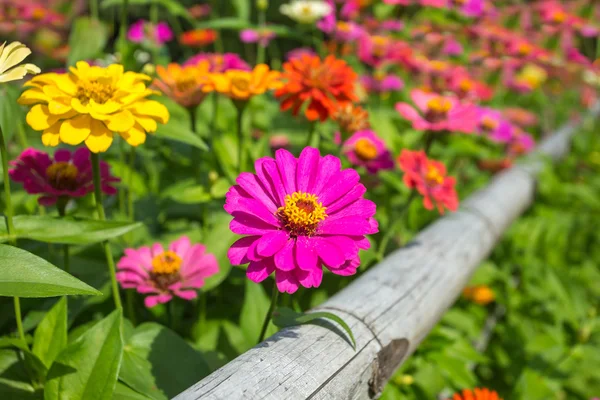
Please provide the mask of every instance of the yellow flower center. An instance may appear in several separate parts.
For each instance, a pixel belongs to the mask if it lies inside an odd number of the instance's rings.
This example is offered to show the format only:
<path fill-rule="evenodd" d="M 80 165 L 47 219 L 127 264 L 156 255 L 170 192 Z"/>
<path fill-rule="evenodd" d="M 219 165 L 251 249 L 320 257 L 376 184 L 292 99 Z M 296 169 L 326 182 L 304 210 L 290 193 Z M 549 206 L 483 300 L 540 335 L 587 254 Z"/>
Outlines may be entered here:
<path fill-rule="evenodd" d="M 354 152 L 358 158 L 364 161 L 368 161 L 372 160 L 376 158 L 378 154 L 377 149 L 374 143 L 370 140 L 366 138 L 360 138 L 355 144 Z"/>
<path fill-rule="evenodd" d="M 567 15 L 564 11 L 560 10 L 556 10 L 552 15 L 552 20 L 557 23 L 561 23 L 565 21 L 567 17 Z"/>
<path fill-rule="evenodd" d="M 338 31 L 345 32 L 349 32 L 350 30 L 350 24 L 349 24 L 346 22 L 342 21 L 338 21 L 336 25 Z"/>
<path fill-rule="evenodd" d="M 177 75 L 176 79 L 175 84 L 178 91 L 182 92 L 186 92 L 198 87 L 196 76 L 197 72 L 194 68 L 185 69 L 178 77 Z"/>
<path fill-rule="evenodd" d="M 387 38 L 383 36 L 374 36 L 372 37 L 373 49 L 373 54 L 378 57 L 382 57 L 385 55 L 386 49 L 388 42 L 388 38 Z"/>
<path fill-rule="evenodd" d="M 174 274 L 178 273 L 181 267 L 182 261 L 178 254 L 172 251 L 168 250 L 156 256 L 152 260 L 152 272 L 155 274 Z"/>
<path fill-rule="evenodd" d="M 444 179 L 443 175 L 440 173 L 439 169 L 434 166 L 435 165 L 428 164 L 427 167 L 427 171 L 425 175 L 425 178 L 428 184 L 433 186 L 435 185 L 439 185 L 443 183 Z"/>
<path fill-rule="evenodd" d="M 305 16 L 311 16 L 312 14 L 312 8 L 309 4 L 305 5 L 301 8 L 301 14 Z"/>
<path fill-rule="evenodd" d="M 427 107 L 430 112 L 441 115 L 445 115 L 449 112 L 452 107 L 452 103 L 449 100 L 442 97 L 434 97 L 427 102 Z"/>
<path fill-rule="evenodd" d="M 113 96 L 116 91 L 114 87 L 110 84 L 98 82 L 97 80 L 92 80 L 90 81 L 80 81 L 79 86 L 77 92 L 75 96 L 80 100 L 83 105 L 87 105 L 90 100 L 94 100 L 97 104 L 103 104 L 110 100 Z"/>
<path fill-rule="evenodd" d="M 286 195 L 285 200 L 285 205 L 278 208 L 276 215 L 280 218 L 284 225 L 289 231 L 291 237 L 304 236 L 309 236 L 314 234 L 319 223 L 327 217 L 326 209 L 318 199 L 316 195 L 298 191 L 290 195 Z"/>
<path fill-rule="evenodd" d="M 519 54 L 524 56 L 527 55 L 531 52 L 532 48 L 533 47 L 529 44 L 525 42 L 523 42 L 518 45 L 518 52 Z"/>
<path fill-rule="evenodd" d="M 489 116 L 484 116 L 480 122 L 481 128 L 486 131 L 492 131 L 496 129 L 498 125 L 498 121 L 495 119 Z"/>
<path fill-rule="evenodd" d="M 47 167 L 46 171 L 46 175 L 51 186 L 56 189 L 65 190 L 72 190 L 78 187 L 78 183 L 77 185 L 78 168 L 73 164 L 66 162 L 56 162 Z"/>
<path fill-rule="evenodd" d="M 430 66 L 433 71 L 439 72 L 443 71 L 447 69 L 448 64 L 442 61 L 436 60 L 430 62 Z"/>
<path fill-rule="evenodd" d="M 469 92 L 473 87 L 473 82 L 469 79 L 462 79 L 459 84 L 459 87 L 461 91 L 465 92 Z"/>

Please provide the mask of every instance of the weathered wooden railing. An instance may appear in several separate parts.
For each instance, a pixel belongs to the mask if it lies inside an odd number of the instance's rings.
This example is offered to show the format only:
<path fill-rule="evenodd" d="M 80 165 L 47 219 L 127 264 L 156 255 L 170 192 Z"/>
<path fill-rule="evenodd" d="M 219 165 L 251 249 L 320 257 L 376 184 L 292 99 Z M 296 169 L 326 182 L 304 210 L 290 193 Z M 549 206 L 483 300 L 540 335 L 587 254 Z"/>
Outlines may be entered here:
<path fill-rule="evenodd" d="M 518 165 L 496 176 L 489 185 L 463 201 L 459 211 L 441 218 L 421 232 L 410 244 L 394 252 L 347 287 L 316 309 L 336 312 L 351 326 L 356 340 L 356 352 L 333 326 L 305 325 L 284 329 L 229 363 L 177 396 L 175 400 L 208 399 L 364 399 L 376 397 L 393 373 L 416 348 L 455 300 L 480 262 L 485 259 L 508 227 L 533 201 L 537 174 L 543 166 L 543 158 L 548 156 L 555 160 L 568 152 L 571 137 L 579 125 L 571 122 L 542 142 L 534 154 Z M 600 110 L 596 106 L 592 112 L 596 116 Z"/>

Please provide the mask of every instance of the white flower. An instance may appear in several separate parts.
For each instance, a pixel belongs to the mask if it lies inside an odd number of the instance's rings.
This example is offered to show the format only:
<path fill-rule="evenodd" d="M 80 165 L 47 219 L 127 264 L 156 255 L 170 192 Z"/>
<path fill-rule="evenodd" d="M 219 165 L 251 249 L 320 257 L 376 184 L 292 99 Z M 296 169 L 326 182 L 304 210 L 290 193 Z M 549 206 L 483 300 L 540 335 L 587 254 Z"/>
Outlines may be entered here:
<path fill-rule="evenodd" d="M 308 24 L 312 24 L 326 16 L 333 11 L 331 6 L 327 2 L 316 0 L 294 0 L 293 3 L 281 5 L 280 10 L 281 13 L 300 23 Z"/>
<path fill-rule="evenodd" d="M 13 42 L 6 46 L 6 42 L 0 46 L 0 83 L 22 79 L 27 74 L 36 74 L 40 73 L 40 69 L 33 64 L 29 64 L 19 65 L 27 56 L 31 54 L 31 50 L 26 46 L 19 42 Z"/>

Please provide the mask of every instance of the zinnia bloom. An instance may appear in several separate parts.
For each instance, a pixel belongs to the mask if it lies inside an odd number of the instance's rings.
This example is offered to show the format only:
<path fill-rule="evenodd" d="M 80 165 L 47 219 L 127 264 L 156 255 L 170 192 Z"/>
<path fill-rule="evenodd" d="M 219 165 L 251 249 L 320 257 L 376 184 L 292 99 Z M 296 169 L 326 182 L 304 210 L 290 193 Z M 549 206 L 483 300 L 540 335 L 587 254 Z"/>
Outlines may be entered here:
<path fill-rule="evenodd" d="M 161 45 L 173 39 L 173 33 L 168 24 L 164 22 L 160 22 L 155 25 L 145 20 L 139 20 L 130 26 L 128 33 L 128 39 L 135 43 L 141 43 L 147 40 L 156 45 Z"/>
<path fill-rule="evenodd" d="M 170 63 L 166 68 L 160 65 L 155 68 L 158 76 L 154 81 L 153 85 L 180 105 L 187 108 L 193 108 L 197 106 L 202 102 L 206 95 L 202 88 L 207 79 L 210 69 L 210 65 L 208 61 L 203 61 L 196 64 L 182 66 L 176 63 Z"/>
<path fill-rule="evenodd" d="M 462 393 L 458 393 L 454 394 L 451 400 L 502 400 L 495 391 L 492 391 L 486 388 L 482 389 L 477 388 L 472 390 L 468 389 L 463 389 Z"/>
<path fill-rule="evenodd" d="M 222 54 L 214 53 L 200 53 L 187 60 L 184 64 L 184 66 L 197 64 L 203 61 L 208 61 L 210 65 L 210 73 L 219 73 L 227 71 L 231 69 L 236 70 L 241 70 L 250 71 L 251 69 L 249 65 L 238 55 L 234 53 L 226 53 Z"/>
<path fill-rule="evenodd" d="M 159 93 L 147 88 L 144 82 L 152 79 L 146 75 L 132 72 L 124 72 L 122 65 L 113 64 L 105 68 L 90 65 L 80 60 L 68 73 L 47 73 L 34 77 L 24 85 L 32 88 L 25 91 L 18 100 L 20 104 L 33 105 L 26 118 L 27 123 L 35 130 L 42 131 L 42 142 L 47 146 L 56 146 L 61 142 L 72 145 L 78 145 L 84 142 L 93 153 L 104 152 L 109 148 L 113 140 L 113 132 L 116 132 L 132 146 L 138 146 L 146 141 L 146 133 L 156 131 L 158 123 L 168 123 L 169 113 L 165 106 L 155 100 L 147 100 L 147 96 Z"/>
<path fill-rule="evenodd" d="M 480 305 L 487 305 L 495 300 L 495 295 L 491 288 L 486 285 L 478 285 L 474 286 L 468 286 L 464 288 L 462 294 L 465 299 L 472 301 Z"/>
<path fill-rule="evenodd" d="M 401 91 L 404 87 L 404 83 L 401 78 L 395 75 L 391 74 L 377 73 L 372 76 L 367 75 L 363 75 L 360 80 L 360 81 L 363 86 L 368 92 L 383 93 L 388 93 L 394 91 Z"/>
<path fill-rule="evenodd" d="M 214 30 L 210 29 L 195 29 L 193 30 L 184 32 L 179 36 L 179 41 L 182 45 L 194 47 L 203 47 L 212 43 L 216 40 L 218 36 L 218 32 Z"/>
<path fill-rule="evenodd" d="M 398 160 L 400 168 L 404 173 L 403 180 L 407 187 L 412 189 L 416 188 L 419 193 L 424 197 L 423 202 L 425 209 L 432 210 L 436 205 L 440 214 L 444 214 L 444 207 L 452 211 L 457 211 L 459 203 L 457 194 L 455 190 L 455 178 L 447 176 L 446 168 L 443 163 L 435 160 L 428 159 L 424 151 L 415 151 L 403 150 Z"/>
<path fill-rule="evenodd" d="M 343 144 L 343 152 L 352 164 L 358 166 L 364 166 L 369 173 L 376 174 L 379 170 L 394 169 L 394 163 L 390 152 L 386 147 L 385 142 L 381 139 L 371 130 L 363 130 L 355 133 Z"/>
<path fill-rule="evenodd" d="M 13 42 L 6 46 L 6 41 L 0 47 L 0 83 L 18 80 L 23 78 L 28 74 L 36 74 L 40 73 L 40 69 L 33 64 L 27 64 L 19 65 L 27 56 L 31 54 L 31 50 L 26 46 L 19 42 Z"/>
<path fill-rule="evenodd" d="M 396 104 L 396 109 L 402 117 L 412 122 L 413 128 L 417 130 L 432 131 L 445 131 L 469 133 L 474 132 L 477 126 L 477 107 L 470 104 L 461 104 L 457 98 L 453 97 L 447 97 L 432 93 L 425 92 L 421 90 L 416 89 L 411 92 L 411 98 L 417 109 L 406 103 L 400 103 Z"/>
<path fill-rule="evenodd" d="M 299 23 L 312 24 L 331 13 L 333 10 L 331 5 L 326 2 L 318 0 L 294 0 L 288 4 L 284 4 L 280 6 L 280 12 Z"/>
<path fill-rule="evenodd" d="M 377 223 L 373 218 L 377 206 L 371 201 L 363 198 L 366 189 L 359 181 L 359 174 L 353 169 L 342 170 L 339 158 L 329 155 L 321 157 L 317 148 L 306 147 L 297 159 L 289 152 L 282 149 L 277 151 L 274 159 L 266 157 L 255 161 L 256 174 L 245 172 L 238 176 L 236 185 L 231 188 L 226 196 L 225 210 L 234 217 L 230 225 L 231 230 L 236 234 L 247 235 L 234 243 L 228 253 L 231 264 L 238 265 L 249 263 L 247 271 L 248 278 L 255 282 L 261 282 L 274 272 L 277 287 L 281 292 L 294 293 L 300 285 L 307 288 L 320 286 L 323 274 L 323 265 L 336 275 L 354 275 L 360 262 L 358 250 L 371 247 L 365 235 L 378 232 Z"/>
<path fill-rule="evenodd" d="M 307 119 L 311 121 L 319 120 L 324 121 L 329 118 L 338 106 L 356 101 L 356 96 L 354 91 L 357 74 L 342 60 L 336 59 L 332 54 L 323 61 L 317 56 L 304 55 L 298 58 L 294 58 L 285 63 L 283 78 L 288 81 L 283 87 L 276 91 L 275 95 L 281 102 L 281 110 L 285 111 L 291 109 L 293 115 L 297 115 L 305 102 L 309 103 L 304 113 Z"/>
<path fill-rule="evenodd" d="M 10 162 L 9 177 L 15 182 L 21 183 L 28 194 L 42 194 L 38 201 L 39 205 L 50 206 L 55 204 L 59 198 L 73 198 L 82 197 L 94 191 L 92 167 L 89 150 L 83 146 L 72 153 L 66 149 L 60 149 L 55 152 L 53 158 L 46 153 L 32 148 L 25 149 L 17 159 Z M 109 166 L 105 161 L 100 161 L 101 183 L 101 190 L 108 195 L 114 195 L 117 190 L 111 185 L 121 180 L 110 175 Z"/>
<path fill-rule="evenodd" d="M 138 249 L 127 248 L 124 255 L 117 264 L 118 271 L 116 277 L 123 289 L 136 289 L 139 294 L 151 294 L 145 298 L 145 306 L 149 308 L 161 303 L 165 303 L 169 301 L 175 296 L 188 300 L 197 297 L 197 290 L 204 286 L 205 279 L 217 273 L 219 269 L 217 261 L 213 254 L 208 254 L 204 245 L 200 244 L 192 244 L 187 236 L 183 236 L 170 244 L 166 252 L 161 244 L 156 243 L 150 247 L 142 247 Z"/>
<path fill-rule="evenodd" d="M 280 81 L 280 72 L 270 70 L 269 66 L 265 64 L 258 64 L 252 71 L 236 70 L 228 70 L 223 73 L 215 74 L 209 74 L 207 82 L 203 87 L 204 92 L 215 91 L 226 95 L 235 101 L 248 101 L 252 96 L 262 94 L 268 90 L 277 89 L 282 85 Z"/>
<path fill-rule="evenodd" d="M 361 107 L 351 103 L 337 106 L 332 116 L 333 120 L 339 125 L 344 134 L 350 135 L 358 131 L 370 129 L 369 116 L 368 112 Z"/>
<path fill-rule="evenodd" d="M 257 43 L 263 47 L 267 47 L 271 41 L 276 37 L 276 34 L 272 31 L 268 29 L 260 29 L 256 30 L 252 29 L 245 29 L 240 32 L 240 38 L 242 42 L 247 43 Z"/>

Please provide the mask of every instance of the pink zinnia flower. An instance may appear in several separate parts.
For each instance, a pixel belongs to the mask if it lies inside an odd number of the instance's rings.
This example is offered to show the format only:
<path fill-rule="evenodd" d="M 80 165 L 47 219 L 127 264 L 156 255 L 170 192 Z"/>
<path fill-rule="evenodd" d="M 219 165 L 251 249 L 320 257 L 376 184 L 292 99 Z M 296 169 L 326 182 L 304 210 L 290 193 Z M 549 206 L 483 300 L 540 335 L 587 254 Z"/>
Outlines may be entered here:
<path fill-rule="evenodd" d="M 417 109 L 406 103 L 396 103 L 396 109 L 404 119 L 411 121 L 413 128 L 417 130 L 440 131 L 449 131 L 467 133 L 473 133 L 477 126 L 477 107 L 471 104 L 461 104 L 457 98 L 441 96 L 437 94 L 425 92 L 421 90 L 416 89 L 411 91 L 411 98 Z"/>
<path fill-rule="evenodd" d="M 217 273 L 219 269 L 217 261 L 213 254 L 208 254 L 204 245 L 200 244 L 192 245 L 188 236 L 183 236 L 170 244 L 166 252 L 161 244 L 156 243 L 150 247 L 142 247 L 138 249 L 127 248 L 124 255 L 117 264 L 118 270 L 116 277 L 123 289 L 136 289 L 139 294 L 151 294 L 145 298 L 145 306 L 149 308 L 161 303 L 165 303 L 169 301 L 175 296 L 188 300 L 197 297 L 197 290 L 204 286 L 205 279 Z"/>
<path fill-rule="evenodd" d="M 148 40 L 158 45 L 161 45 L 173 39 L 173 33 L 167 23 L 163 22 L 156 23 L 156 26 L 149 22 L 144 20 L 138 20 L 130 26 L 128 33 L 128 39 L 135 43 L 140 43 L 146 40 Z"/>
<path fill-rule="evenodd" d="M 245 172 L 238 176 L 236 185 L 231 188 L 226 196 L 225 210 L 233 216 L 230 227 L 235 234 L 247 235 L 234 243 L 227 254 L 233 265 L 248 264 L 247 277 L 255 282 L 261 282 L 274 272 L 277 286 L 280 292 L 294 293 L 300 285 L 307 288 L 320 286 L 323 275 L 323 265 L 337 275 L 353 275 L 360 262 L 359 249 L 368 249 L 370 245 L 365 235 L 378 232 L 377 223 L 373 217 L 376 211 L 376 204 L 362 197 L 367 189 L 359 182 L 359 174 L 353 169 L 342 170 L 339 158 L 329 155 L 321 157 L 317 148 L 306 147 L 297 159 L 287 150 L 277 150 L 274 159 L 266 157 L 255 161 L 256 174 Z"/>
<path fill-rule="evenodd" d="M 365 75 L 361 76 L 360 81 L 363 86 L 368 92 L 385 93 L 395 91 L 401 91 L 404 87 L 404 83 L 400 77 L 391 74 L 383 75 L 379 74 L 375 74 L 374 76 Z"/>
<path fill-rule="evenodd" d="M 342 150 L 352 164 L 358 166 L 364 166 L 370 174 L 374 174 L 381 170 L 394 169 L 394 163 L 390 152 L 387 148 L 384 141 L 377 136 L 373 131 L 369 130 L 355 132 L 344 144 Z"/>
<path fill-rule="evenodd" d="M 251 67 L 238 55 L 234 53 L 226 53 L 222 54 L 214 53 L 199 53 L 186 61 L 183 65 L 194 65 L 206 60 L 210 62 L 210 71 L 214 73 L 219 73 L 231 70 L 239 70 L 250 71 Z"/>
<path fill-rule="evenodd" d="M 240 40 L 245 43 L 257 43 L 263 47 L 267 47 L 272 39 L 276 37 L 275 33 L 267 29 L 258 30 L 250 29 L 245 29 L 240 32 Z"/>
<path fill-rule="evenodd" d="M 293 59 L 302 58 L 304 55 L 313 56 L 317 55 L 315 51 L 310 48 L 304 47 L 300 47 L 302 48 L 297 48 L 289 51 L 286 55 L 286 60 L 289 61 Z"/>
<path fill-rule="evenodd" d="M 455 190 L 455 178 L 447 176 L 445 165 L 439 161 L 428 159 L 424 151 L 417 151 L 403 150 L 398 159 L 400 168 L 404 173 L 403 180 L 407 187 L 412 189 L 416 188 L 419 193 L 423 196 L 423 204 L 426 209 L 431 210 L 436 206 L 440 214 L 444 214 L 444 207 L 453 212 L 457 210 L 459 203 L 457 194 Z"/>
<path fill-rule="evenodd" d="M 514 128 L 512 138 L 508 144 L 507 151 L 510 156 L 514 157 L 525 154 L 531 151 L 535 145 L 535 142 L 532 136 L 528 134 L 517 128 Z"/>
<path fill-rule="evenodd" d="M 14 168 L 9 170 L 9 176 L 15 182 L 22 183 L 25 190 L 30 194 L 42 194 L 37 203 L 46 206 L 53 206 L 59 198 L 73 198 L 82 197 L 94 191 L 92 167 L 89 150 L 85 147 L 80 147 L 73 153 L 66 149 L 57 150 L 52 159 L 47 153 L 31 148 L 24 150 L 16 160 L 10 161 L 9 165 Z M 102 192 L 108 195 L 114 195 L 117 190 L 111 185 L 121 180 L 110 175 L 109 165 L 101 160 L 100 167 Z"/>
<path fill-rule="evenodd" d="M 503 117 L 502 113 L 499 111 L 483 107 L 478 108 L 478 132 L 485 135 L 495 142 L 506 143 L 510 141 L 513 135 L 513 127 L 511 123 Z"/>

